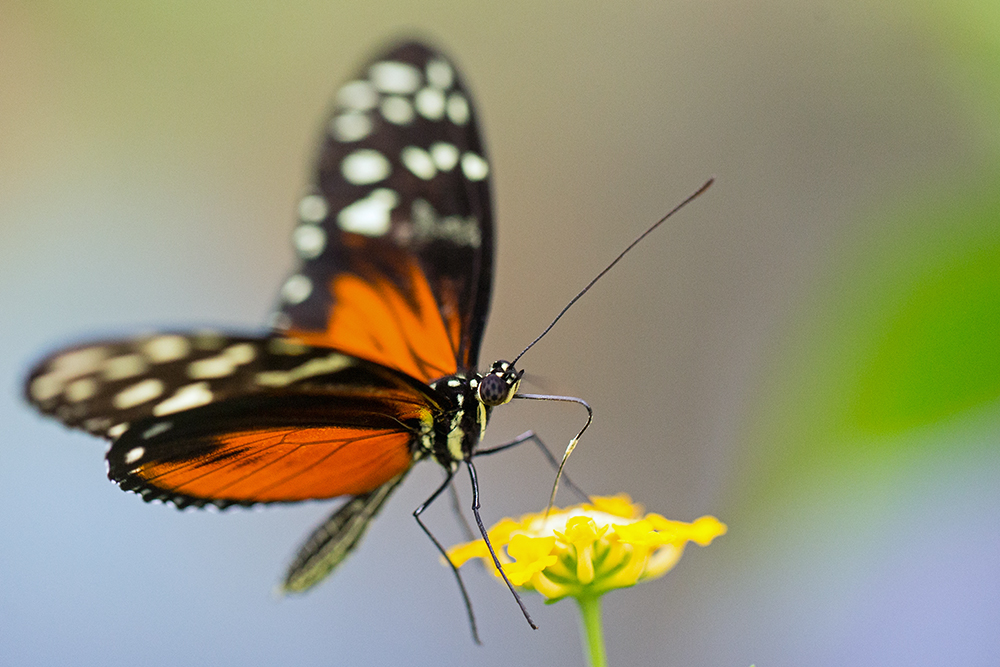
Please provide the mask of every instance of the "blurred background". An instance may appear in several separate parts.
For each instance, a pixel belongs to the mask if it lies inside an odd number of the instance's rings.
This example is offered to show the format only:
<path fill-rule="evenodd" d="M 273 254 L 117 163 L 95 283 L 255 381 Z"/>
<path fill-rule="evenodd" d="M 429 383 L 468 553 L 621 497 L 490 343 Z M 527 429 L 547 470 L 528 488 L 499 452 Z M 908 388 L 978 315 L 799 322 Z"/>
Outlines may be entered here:
<path fill-rule="evenodd" d="M 218 513 L 149 506 L 106 481 L 102 442 L 38 417 L 20 399 L 22 375 L 43 352 L 77 340 L 183 326 L 259 330 L 294 259 L 288 240 L 332 93 L 386 40 L 408 34 L 430 39 L 457 60 L 474 92 L 492 159 L 499 244 L 492 317 L 483 348 L 483 363 L 515 355 L 616 252 L 712 174 L 717 185 L 620 263 L 523 361 L 534 390 L 585 396 L 597 418 L 568 466 L 572 477 L 592 493 L 628 492 L 652 510 L 683 521 L 715 513 L 731 530 L 709 548 L 691 547 L 667 578 L 605 597 L 609 660 L 616 665 L 996 665 L 1000 659 L 1000 151 L 1000 8 L 987 0 L 560 3 L 372 2 L 6 2 L 0 4 L 0 586 L 0 657 L 10 665 L 130 665 L 584 664 L 574 606 L 527 601 L 542 629 L 530 632 L 509 594 L 483 571 L 469 566 L 467 576 L 485 646 L 473 646 L 456 585 L 409 514 L 441 480 L 434 465 L 422 464 L 388 505 L 361 548 L 332 579 L 305 597 L 280 599 L 272 592 L 297 544 L 330 510 L 331 503 Z M 528 446 L 479 464 L 486 522 L 543 507 L 553 472 Z M 584 417 L 568 405 L 513 405 L 497 411 L 485 442 L 494 445 L 532 427 L 559 450 Z M 442 542 L 462 540 L 446 501 L 426 515 Z"/>

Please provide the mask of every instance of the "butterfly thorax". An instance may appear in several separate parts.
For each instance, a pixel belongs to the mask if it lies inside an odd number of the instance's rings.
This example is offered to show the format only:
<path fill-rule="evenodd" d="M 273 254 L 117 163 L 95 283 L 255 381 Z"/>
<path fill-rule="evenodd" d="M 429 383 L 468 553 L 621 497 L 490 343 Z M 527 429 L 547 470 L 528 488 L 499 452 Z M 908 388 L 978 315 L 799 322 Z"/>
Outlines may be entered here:
<path fill-rule="evenodd" d="M 509 402 L 517 390 L 521 375 L 507 361 L 496 361 L 488 374 L 473 373 L 448 376 L 431 383 L 430 387 L 440 394 L 442 410 L 435 416 L 432 432 L 419 439 L 418 447 L 422 456 L 431 456 L 440 464 L 450 470 L 472 456 L 486 428 L 493 407 Z"/>

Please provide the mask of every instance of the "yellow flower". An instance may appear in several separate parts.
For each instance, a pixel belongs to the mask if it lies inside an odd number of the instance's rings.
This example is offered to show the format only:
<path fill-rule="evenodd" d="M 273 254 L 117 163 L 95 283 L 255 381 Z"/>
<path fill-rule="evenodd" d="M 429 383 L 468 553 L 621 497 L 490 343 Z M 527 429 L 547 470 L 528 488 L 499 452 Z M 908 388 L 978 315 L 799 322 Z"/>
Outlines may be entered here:
<path fill-rule="evenodd" d="M 561 510 L 554 508 L 547 517 L 543 514 L 528 514 L 516 519 L 504 519 L 487 532 L 509 579 L 514 585 L 540 593 L 551 602 L 567 597 L 581 599 L 598 597 L 609 590 L 631 586 L 639 582 L 662 576 L 676 564 L 689 541 L 706 547 L 715 537 L 725 534 L 726 526 L 710 515 L 689 523 L 669 520 L 657 514 L 643 515 L 643 508 L 623 493 L 613 497 L 593 497 L 590 502 Z M 483 540 L 453 546 L 447 554 L 456 567 L 474 558 L 480 558 L 492 566 L 492 559 Z"/>

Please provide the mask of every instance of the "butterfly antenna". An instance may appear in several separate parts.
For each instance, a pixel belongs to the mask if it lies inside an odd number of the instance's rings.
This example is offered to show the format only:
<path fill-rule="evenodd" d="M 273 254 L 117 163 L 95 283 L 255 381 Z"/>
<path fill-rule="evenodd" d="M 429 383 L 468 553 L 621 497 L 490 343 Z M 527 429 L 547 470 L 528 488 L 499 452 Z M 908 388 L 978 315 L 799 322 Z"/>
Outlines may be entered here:
<path fill-rule="evenodd" d="M 674 214 L 706 191 L 714 182 L 714 177 L 708 179 L 705 183 L 640 235 L 631 243 L 606 267 L 593 278 L 577 295 L 573 297 L 548 326 L 510 363 L 511 368 L 515 366 L 520 358 L 549 332 L 567 311 L 630 251 L 647 236 Z M 556 475 L 545 514 L 546 518 L 553 507 L 565 464 L 585 431 L 590 426 L 593 416 L 592 408 L 582 399 L 571 397 L 561 397 L 544 395 L 515 394 L 514 398 L 542 400 L 555 400 L 582 404 L 588 410 L 588 418 L 582 429 L 569 443 L 558 466 Z"/>
<path fill-rule="evenodd" d="M 577 295 L 573 297 L 548 326 L 525 348 L 512 360 L 511 365 L 515 366 L 520 358 L 549 332 L 567 311 L 630 251 L 640 242 L 653 231 L 678 211 L 705 192 L 714 182 L 714 176 L 705 182 L 702 186 L 670 211 L 639 236 L 627 247 L 606 267 L 595 276 Z"/>

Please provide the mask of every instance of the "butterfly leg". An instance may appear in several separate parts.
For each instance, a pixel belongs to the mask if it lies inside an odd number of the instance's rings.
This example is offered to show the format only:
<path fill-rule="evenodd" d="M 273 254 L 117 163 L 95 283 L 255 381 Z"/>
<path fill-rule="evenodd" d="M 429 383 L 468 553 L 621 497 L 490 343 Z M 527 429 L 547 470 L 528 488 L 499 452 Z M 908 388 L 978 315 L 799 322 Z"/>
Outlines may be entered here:
<path fill-rule="evenodd" d="M 442 555 L 452 570 L 457 582 L 466 607 L 473 639 L 476 644 L 481 644 L 473 611 L 470 598 L 458 569 L 448 556 L 446 550 L 421 519 L 420 516 L 445 489 L 449 487 L 455 474 L 455 470 L 448 470 L 444 483 L 423 503 L 413 511 L 413 516 L 422 530 Z"/>
<path fill-rule="evenodd" d="M 503 451 L 523 443 L 529 440 L 533 441 L 540 449 L 548 462 L 555 470 L 559 470 L 559 463 L 551 452 L 534 431 L 528 431 L 513 439 L 512 441 L 491 448 L 478 450 L 474 454 L 474 456 L 483 456 Z M 569 477 L 563 474 L 562 479 L 570 489 L 574 493 L 585 502 L 589 502 L 590 496 L 573 483 Z"/>
<path fill-rule="evenodd" d="M 465 462 L 469 471 L 472 485 L 473 497 L 472 509 L 481 534 L 493 559 L 495 565 L 515 599 L 528 623 L 532 629 L 538 629 L 538 626 L 534 623 L 521 598 L 514 588 L 497 557 L 489 538 L 479 512 L 480 506 L 478 480 L 471 458 L 467 458 Z"/>
<path fill-rule="evenodd" d="M 582 399 L 574 397 L 564 396 L 532 394 L 515 394 L 512 398 L 531 400 L 543 400 L 574 403 L 578 404 L 585 408 L 588 414 L 585 424 L 573 439 L 569 443 L 558 466 L 552 490 L 545 514 L 547 518 L 554 505 L 557 492 L 564 467 L 569 457 L 576 447 L 580 439 L 592 422 L 593 418 L 593 411 L 590 405 Z M 709 186 L 711 182 L 702 187 L 698 194 Z M 607 268 L 610 269 L 618 259 Z"/>
<path fill-rule="evenodd" d="M 472 541 L 474 538 L 474 534 L 461 508 L 460 500 L 456 486 L 453 483 L 449 485 L 449 495 L 451 502 L 453 512 L 460 526 L 466 541 Z"/>

